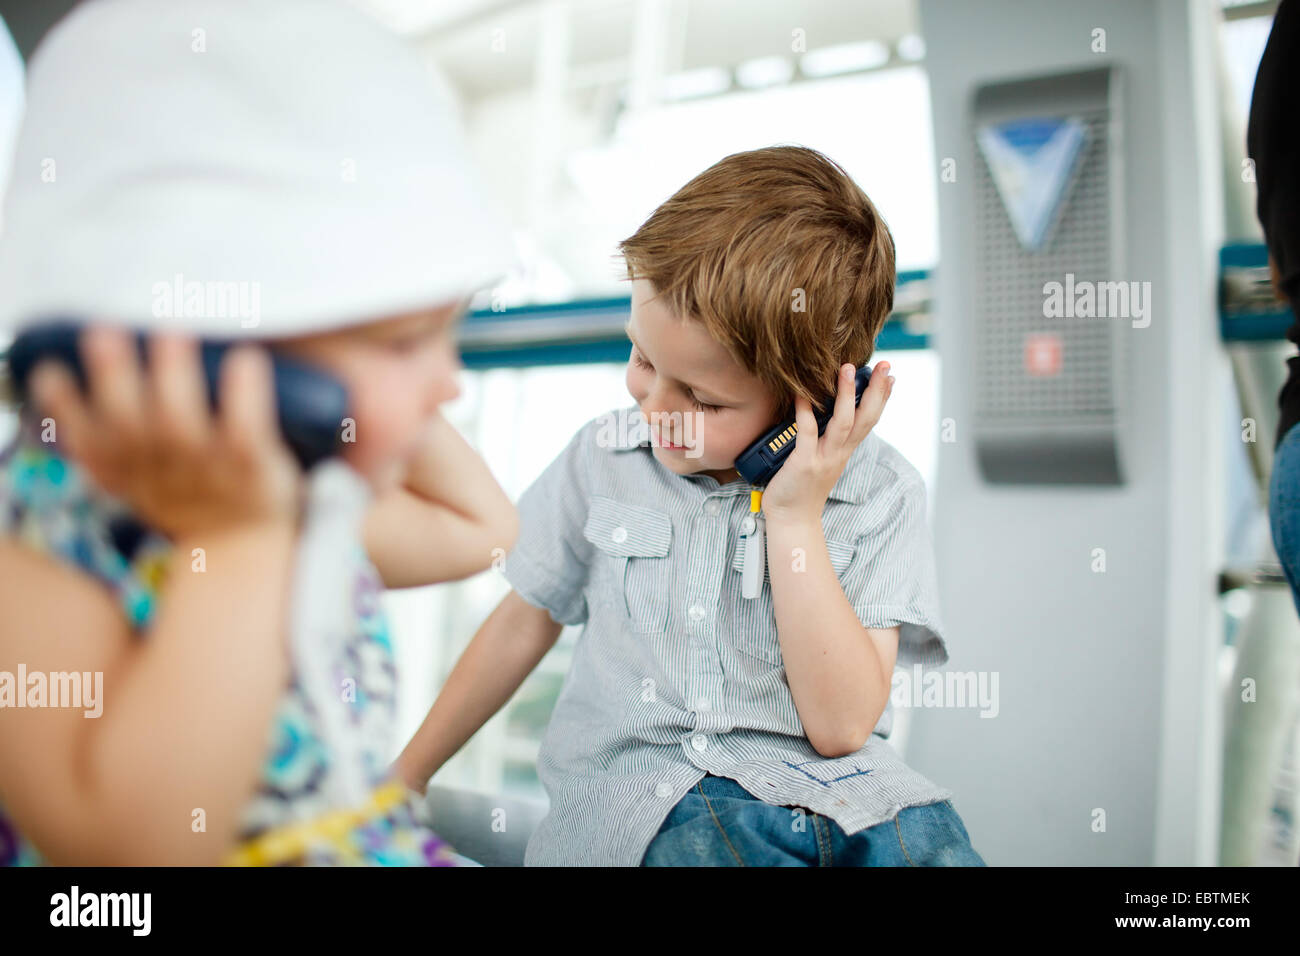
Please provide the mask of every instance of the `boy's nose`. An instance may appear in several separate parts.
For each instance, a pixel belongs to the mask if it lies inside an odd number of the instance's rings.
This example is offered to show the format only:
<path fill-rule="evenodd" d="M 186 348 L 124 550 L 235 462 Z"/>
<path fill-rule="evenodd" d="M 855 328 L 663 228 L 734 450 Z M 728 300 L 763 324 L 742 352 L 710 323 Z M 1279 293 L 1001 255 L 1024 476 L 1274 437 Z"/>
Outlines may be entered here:
<path fill-rule="evenodd" d="M 682 414 L 685 409 L 681 407 L 677 407 L 673 401 L 669 400 L 665 387 L 656 384 L 647 390 L 645 394 L 639 398 L 639 403 L 643 413 L 649 418 L 653 414 L 663 415 Z"/>

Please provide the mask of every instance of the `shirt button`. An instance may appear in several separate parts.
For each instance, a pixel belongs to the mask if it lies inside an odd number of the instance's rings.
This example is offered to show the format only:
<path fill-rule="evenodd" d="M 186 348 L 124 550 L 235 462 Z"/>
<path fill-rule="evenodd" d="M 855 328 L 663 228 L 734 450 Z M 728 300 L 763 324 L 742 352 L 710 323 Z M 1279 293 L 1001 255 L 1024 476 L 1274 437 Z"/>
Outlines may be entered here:
<path fill-rule="evenodd" d="M 695 621 L 700 621 L 705 617 L 706 613 L 705 609 L 699 605 L 692 605 L 688 612 L 691 619 Z"/>
<path fill-rule="evenodd" d="M 706 711 L 710 709 L 710 701 L 706 698 L 699 698 L 696 703 L 696 708 L 700 711 Z"/>
<path fill-rule="evenodd" d="M 622 526 L 614 528 L 611 534 L 612 540 L 616 543 L 621 543 L 625 541 L 627 537 L 627 529 Z"/>
<path fill-rule="evenodd" d="M 707 738 L 703 735 L 697 735 L 692 738 L 692 744 L 697 751 L 703 751 L 707 746 Z"/>
<path fill-rule="evenodd" d="M 671 796 L 673 789 L 672 785 L 665 781 L 661 781 L 656 787 L 655 792 L 658 797 L 665 798 Z"/>
<path fill-rule="evenodd" d="M 720 509 L 720 503 L 715 499 L 710 499 L 705 502 L 704 508 L 705 512 L 710 515 L 716 515 Z"/>

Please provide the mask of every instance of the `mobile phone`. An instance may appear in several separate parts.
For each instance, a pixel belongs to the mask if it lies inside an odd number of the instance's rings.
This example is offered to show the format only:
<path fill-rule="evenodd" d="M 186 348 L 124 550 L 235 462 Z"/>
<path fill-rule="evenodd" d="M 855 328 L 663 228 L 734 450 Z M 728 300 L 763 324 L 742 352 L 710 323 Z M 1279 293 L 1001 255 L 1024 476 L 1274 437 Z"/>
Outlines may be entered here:
<path fill-rule="evenodd" d="M 796 419 L 779 423 L 761 436 L 738 456 L 734 466 L 739 474 L 752 485 L 765 486 L 779 469 L 795 446 L 797 427 Z M 865 365 L 858 368 L 855 377 L 855 408 L 859 403 L 871 377 L 871 367 Z M 835 396 L 831 396 L 824 411 L 813 411 L 818 427 L 818 435 L 822 435 L 833 413 Z"/>
<path fill-rule="evenodd" d="M 287 357 L 271 350 L 275 397 L 280 429 L 285 442 L 305 470 L 338 452 L 342 422 L 347 415 L 348 399 L 346 389 L 337 379 L 317 367 Z M 9 348 L 7 359 L 17 399 L 26 401 L 28 380 L 35 365 L 44 358 L 60 361 L 69 366 L 82 389 L 87 386 L 77 341 L 84 326 L 75 321 L 61 321 L 31 328 L 18 334 Z M 210 404 L 215 408 L 218 394 L 218 372 L 222 358 L 235 341 L 204 339 L 199 345 Z M 146 336 L 138 332 L 136 339 L 142 361 L 146 353 Z"/>

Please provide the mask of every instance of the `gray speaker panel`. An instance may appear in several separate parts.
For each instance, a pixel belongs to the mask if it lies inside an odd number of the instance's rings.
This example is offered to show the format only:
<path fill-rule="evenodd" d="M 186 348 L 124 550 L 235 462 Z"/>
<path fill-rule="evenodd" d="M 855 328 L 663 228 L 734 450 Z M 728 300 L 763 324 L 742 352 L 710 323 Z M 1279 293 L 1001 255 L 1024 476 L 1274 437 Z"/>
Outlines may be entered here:
<path fill-rule="evenodd" d="M 1044 317 L 1045 283 L 1067 280 L 1102 283 L 1129 279 L 1117 273 L 1122 225 L 1119 198 L 1121 191 L 1116 82 L 1111 68 L 981 86 L 974 97 L 970 135 L 975 157 L 976 300 L 972 309 L 977 329 L 975 435 L 978 464 L 985 480 L 993 483 L 1117 484 L 1122 482 L 1120 454 L 1121 385 L 1124 375 L 1123 332 L 1129 318 Z M 1032 251 L 1021 246 L 974 133 L 981 124 L 1037 117 L 1077 117 L 1088 131 L 1074 176 L 1042 248 Z M 1026 371 L 1025 354 L 1029 335 L 1055 336 L 1060 346 L 1060 371 L 1055 375 L 1035 376 Z"/>

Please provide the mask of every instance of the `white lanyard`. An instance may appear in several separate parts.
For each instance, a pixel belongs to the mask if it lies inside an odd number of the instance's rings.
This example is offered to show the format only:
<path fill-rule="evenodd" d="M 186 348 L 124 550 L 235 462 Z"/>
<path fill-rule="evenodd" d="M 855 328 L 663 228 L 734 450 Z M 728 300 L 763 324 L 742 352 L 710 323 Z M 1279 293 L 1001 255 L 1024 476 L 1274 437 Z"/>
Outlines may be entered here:
<path fill-rule="evenodd" d="M 743 552 L 742 597 L 748 599 L 756 598 L 760 592 L 763 581 L 766 561 L 764 519 L 760 511 L 762 494 L 761 490 L 751 490 L 751 512 L 743 519 L 740 529 Z"/>

